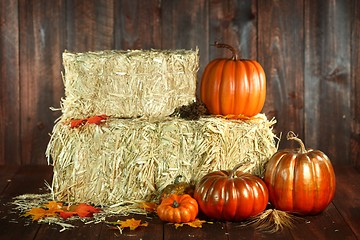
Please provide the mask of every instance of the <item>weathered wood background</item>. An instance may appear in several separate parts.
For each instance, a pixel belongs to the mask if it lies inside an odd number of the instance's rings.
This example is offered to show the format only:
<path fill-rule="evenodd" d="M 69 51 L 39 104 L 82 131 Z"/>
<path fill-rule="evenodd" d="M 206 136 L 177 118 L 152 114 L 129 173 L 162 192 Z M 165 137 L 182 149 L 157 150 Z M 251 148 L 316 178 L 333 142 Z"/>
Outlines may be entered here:
<path fill-rule="evenodd" d="M 79 51 L 110 49 L 143 49 L 156 48 L 167 49 L 200 47 L 200 77 L 205 66 L 211 59 L 222 56 L 229 56 L 229 52 L 210 47 L 215 40 L 231 44 L 240 50 L 242 57 L 256 59 L 262 64 L 267 75 L 267 100 L 263 111 L 269 118 L 276 117 L 277 121 L 275 131 L 285 133 L 290 130 L 299 134 L 309 147 L 320 149 L 327 153 L 334 163 L 360 166 L 360 1 L 354 0 L 252 0 L 145 0 L 0 0 L 0 54 L 0 165 L 46 164 L 44 153 L 55 120 L 61 113 L 50 111 L 49 106 L 58 107 L 64 92 L 61 76 L 62 65 L 61 55 L 64 50 Z M 284 139 L 280 147 L 289 146 Z"/>

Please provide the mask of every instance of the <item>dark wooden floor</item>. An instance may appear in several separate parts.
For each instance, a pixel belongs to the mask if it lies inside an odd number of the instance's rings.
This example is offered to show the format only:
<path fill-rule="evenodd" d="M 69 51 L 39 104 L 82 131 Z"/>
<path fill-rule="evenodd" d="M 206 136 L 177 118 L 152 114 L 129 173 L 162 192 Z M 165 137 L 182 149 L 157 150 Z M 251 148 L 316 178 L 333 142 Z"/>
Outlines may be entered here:
<path fill-rule="evenodd" d="M 61 226 L 32 223 L 29 219 L 21 218 L 19 212 L 14 211 L 13 207 L 7 203 L 14 197 L 26 193 L 41 193 L 45 191 L 44 179 L 50 183 L 52 175 L 52 168 L 45 166 L 27 166 L 25 167 L 0 167 L 0 239 L 83 239 L 162 239 L 261 239 L 343 239 L 360 239 L 360 171 L 351 167 L 335 167 L 337 179 L 337 187 L 335 197 L 329 207 L 321 215 L 306 217 L 295 224 L 294 228 L 284 230 L 274 234 L 261 233 L 250 227 L 241 227 L 239 223 L 221 222 L 216 222 L 212 224 L 204 224 L 202 229 L 196 229 L 185 226 L 177 229 L 172 225 L 165 224 L 155 217 L 135 216 L 136 218 L 145 220 L 150 223 L 148 227 L 139 228 L 134 231 L 124 230 L 121 235 L 119 231 L 111 230 L 105 223 L 91 224 L 85 224 L 81 221 L 73 223 L 78 227 L 60 233 Z M 123 217 L 113 217 L 106 220 L 114 221 Z"/>

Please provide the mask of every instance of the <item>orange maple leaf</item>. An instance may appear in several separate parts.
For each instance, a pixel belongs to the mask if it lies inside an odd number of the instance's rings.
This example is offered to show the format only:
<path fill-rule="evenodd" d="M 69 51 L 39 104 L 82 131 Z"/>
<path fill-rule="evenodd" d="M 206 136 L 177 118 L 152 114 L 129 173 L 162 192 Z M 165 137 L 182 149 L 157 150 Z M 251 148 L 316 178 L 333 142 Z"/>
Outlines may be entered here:
<path fill-rule="evenodd" d="M 196 218 L 195 220 L 190 222 L 184 223 L 176 223 L 174 224 L 175 228 L 181 227 L 185 225 L 187 225 L 194 228 L 202 228 L 202 224 L 204 223 L 208 223 L 212 224 L 212 222 L 208 222 L 204 220 L 201 220 Z"/>
<path fill-rule="evenodd" d="M 55 201 L 51 201 L 43 205 L 45 207 L 49 210 L 54 211 L 62 211 L 62 203 L 59 203 Z"/>
<path fill-rule="evenodd" d="M 156 212 L 158 206 L 159 205 L 153 202 L 139 202 L 139 208 L 141 208 L 148 212 Z"/>
<path fill-rule="evenodd" d="M 48 210 L 41 208 L 32 208 L 32 209 L 28 211 L 24 214 L 22 215 L 26 217 L 29 216 L 31 216 L 33 221 L 37 221 L 45 217 L 46 215 L 46 211 Z"/>
<path fill-rule="evenodd" d="M 115 222 L 108 222 L 108 224 L 114 225 L 120 228 L 121 229 L 127 228 L 127 227 L 131 230 L 135 230 L 137 228 L 141 226 L 147 227 L 148 225 L 148 223 L 147 222 L 141 223 L 141 220 L 137 220 L 133 218 L 129 219 L 127 219 L 123 221 L 124 220 L 119 220 Z"/>
<path fill-rule="evenodd" d="M 33 221 L 37 221 L 43 218 L 57 216 L 57 214 L 62 212 L 63 210 L 61 209 L 62 205 L 61 203 L 58 203 L 54 201 L 51 201 L 46 204 L 43 205 L 43 208 L 33 208 L 26 212 L 26 213 L 22 215 L 26 217 L 29 216 L 31 216 Z"/>
<path fill-rule="evenodd" d="M 84 203 L 80 203 L 82 204 L 70 206 L 64 207 L 62 212 L 60 212 L 60 217 L 63 217 L 61 218 L 66 219 L 75 215 L 79 216 L 81 218 L 88 217 L 92 217 L 93 215 L 93 213 L 97 213 L 101 210 L 90 205 Z"/>

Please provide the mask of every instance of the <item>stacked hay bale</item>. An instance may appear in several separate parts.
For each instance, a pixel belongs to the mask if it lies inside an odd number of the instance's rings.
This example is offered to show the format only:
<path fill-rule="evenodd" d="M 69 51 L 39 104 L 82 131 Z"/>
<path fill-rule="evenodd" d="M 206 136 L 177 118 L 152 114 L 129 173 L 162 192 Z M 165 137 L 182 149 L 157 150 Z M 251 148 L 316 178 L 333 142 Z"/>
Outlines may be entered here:
<path fill-rule="evenodd" d="M 114 50 L 80 53 L 63 52 L 63 63 L 65 71 L 64 82 L 66 98 L 62 100 L 63 118 L 83 118 L 101 113 L 109 116 L 129 118 L 144 117 L 158 118 L 170 115 L 176 107 L 188 104 L 195 100 L 196 82 L 196 75 L 199 67 L 198 48 L 196 51 L 186 50 L 164 51 L 154 50 L 142 51 L 138 50 L 126 51 Z"/>
<path fill-rule="evenodd" d="M 63 115 L 56 123 L 46 152 L 49 162 L 54 168 L 54 173 L 52 187 L 55 199 L 70 202 L 89 202 L 97 205 L 122 207 L 119 212 L 132 203 L 157 200 L 158 193 L 174 180 L 176 176 L 181 175 L 187 180 L 195 182 L 209 171 L 232 168 L 239 163 L 244 162 L 242 170 L 259 175 L 263 174 L 265 162 L 277 150 L 272 129 L 275 120 L 268 121 L 264 114 L 259 114 L 251 120 L 243 121 L 211 116 L 203 116 L 197 120 L 188 120 L 170 116 L 178 107 L 195 102 L 196 78 L 198 67 L 198 50 L 177 50 L 171 51 L 149 50 L 147 51 L 110 51 L 79 53 L 71 53 L 65 52 L 63 56 L 65 72 L 64 76 L 65 94 L 62 104 Z M 69 127 L 71 120 L 84 118 L 105 113 L 109 118 L 101 124 L 86 124 L 76 128 Z"/>

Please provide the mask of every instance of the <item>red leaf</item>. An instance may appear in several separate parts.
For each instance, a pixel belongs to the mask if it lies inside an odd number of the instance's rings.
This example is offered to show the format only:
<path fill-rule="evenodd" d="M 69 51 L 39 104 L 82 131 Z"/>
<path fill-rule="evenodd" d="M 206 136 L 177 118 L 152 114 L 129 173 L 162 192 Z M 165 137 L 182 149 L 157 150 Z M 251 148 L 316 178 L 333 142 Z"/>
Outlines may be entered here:
<path fill-rule="evenodd" d="M 93 213 L 97 213 L 101 210 L 90 205 L 83 203 L 81 204 L 79 204 L 75 211 L 79 217 L 83 218 L 84 217 L 92 217 L 93 215 Z"/>
<path fill-rule="evenodd" d="M 71 217 L 75 215 L 77 213 L 73 212 L 67 212 L 63 211 L 65 212 L 60 212 L 60 214 L 59 214 L 61 218 L 66 219 Z"/>
<path fill-rule="evenodd" d="M 81 126 L 85 124 L 87 120 L 86 119 L 82 119 L 78 120 L 72 119 L 74 120 L 71 120 L 70 124 L 70 128 L 76 128 Z"/>
<path fill-rule="evenodd" d="M 62 219 L 68 219 L 66 218 L 72 217 L 76 215 L 80 217 L 81 218 L 88 217 L 92 217 L 93 215 L 93 213 L 97 213 L 101 210 L 90 205 L 84 203 L 80 203 L 82 204 L 72 206 L 66 210 L 65 208 L 64 211 L 65 212 L 60 212 L 60 217 L 64 218 Z"/>
<path fill-rule="evenodd" d="M 92 124 L 96 124 L 98 125 L 106 120 L 109 117 L 106 115 L 97 115 L 99 116 L 94 116 L 87 119 L 87 123 Z"/>

